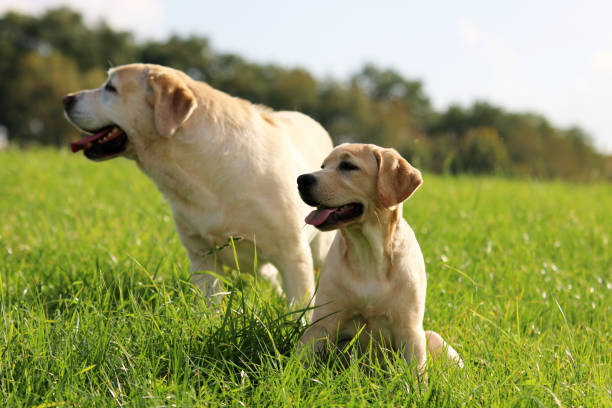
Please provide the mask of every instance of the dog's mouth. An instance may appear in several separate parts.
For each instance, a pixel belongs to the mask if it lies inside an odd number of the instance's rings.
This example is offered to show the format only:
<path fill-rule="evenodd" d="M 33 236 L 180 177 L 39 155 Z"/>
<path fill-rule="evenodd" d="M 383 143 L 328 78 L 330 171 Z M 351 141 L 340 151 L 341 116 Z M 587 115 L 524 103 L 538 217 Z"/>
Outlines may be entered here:
<path fill-rule="evenodd" d="M 117 155 L 125 150 L 128 142 L 128 138 L 126 133 L 122 129 L 115 125 L 111 125 L 98 130 L 71 144 L 71 151 L 74 153 L 83 150 L 86 157 L 92 160 L 101 160 L 110 158 Z"/>
<path fill-rule="evenodd" d="M 312 225 L 321 230 L 331 230 L 337 228 L 342 225 L 359 217 L 364 213 L 364 206 L 359 203 L 350 203 L 337 207 L 332 207 L 318 206 L 316 210 L 312 211 L 305 219 L 305 223 Z"/>

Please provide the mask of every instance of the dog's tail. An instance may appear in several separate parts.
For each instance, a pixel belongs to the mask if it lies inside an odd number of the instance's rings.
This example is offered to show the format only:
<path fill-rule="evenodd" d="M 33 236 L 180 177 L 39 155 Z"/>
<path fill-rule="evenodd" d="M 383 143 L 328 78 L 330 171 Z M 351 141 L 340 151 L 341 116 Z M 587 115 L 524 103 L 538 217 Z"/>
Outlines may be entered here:
<path fill-rule="evenodd" d="M 464 368 L 464 364 L 461 358 L 455 349 L 444 341 L 444 339 L 438 333 L 433 331 L 428 330 L 425 331 L 428 347 L 429 353 L 435 358 L 439 358 L 442 354 L 446 356 L 447 361 L 457 364 L 460 368 Z"/>

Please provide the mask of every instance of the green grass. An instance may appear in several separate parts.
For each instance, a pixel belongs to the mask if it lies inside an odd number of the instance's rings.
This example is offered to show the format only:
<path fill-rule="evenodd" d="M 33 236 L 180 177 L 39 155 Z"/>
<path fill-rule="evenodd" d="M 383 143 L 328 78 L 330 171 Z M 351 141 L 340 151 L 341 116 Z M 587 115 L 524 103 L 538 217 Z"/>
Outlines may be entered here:
<path fill-rule="evenodd" d="M 428 388 L 416 388 L 408 367 L 396 357 L 386 366 L 354 358 L 346 370 L 326 361 L 304 368 L 292 353 L 302 328 L 267 283 L 232 272 L 226 298 L 218 308 L 208 309 L 189 283 L 188 261 L 175 232 L 169 209 L 159 193 L 131 162 L 119 160 L 95 165 L 78 155 L 45 150 L 23 152 L 12 150 L 0 154 L 0 405 L 7 406 L 266 406 L 578 406 L 593 407 L 612 406 L 612 250 L 612 188 L 610 184 L 580 185 L 470 177 L 450 178 L 425 174 L 425 184 L 405 205 L 405 216 L 414 229 L 425 256 L 428 273 L 428 295 L 424 328 L 438 331 L 460 352 L 466 364 L 463 370 L 430 362 Z M 252 270 L 253 265 L 240 265 L 243 273 Z"/>

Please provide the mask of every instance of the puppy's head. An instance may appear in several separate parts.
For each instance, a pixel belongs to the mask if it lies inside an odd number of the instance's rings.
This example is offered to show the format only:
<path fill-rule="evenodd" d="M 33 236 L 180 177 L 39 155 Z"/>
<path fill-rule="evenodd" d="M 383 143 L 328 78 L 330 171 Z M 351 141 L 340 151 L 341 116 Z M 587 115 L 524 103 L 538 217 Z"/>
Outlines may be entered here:
<path fill-rule="evenodd" d="M 317 207 L 317 209 L 308 215 L 305 221 L 321 230 L 331 230 L 359 222 L 369 216 L 374 216 L 377 211 L 393 208 L 406 199 L 423 183 L 420 171 L 413 167 L 393 149 L 387 149 L 369 144 L 344 144 L 335 148 L 324 161 L 320 171 L 298 176 L 298 187 L 302 200 L 309 205 Z"/>
<path fill-rule="evenodd" d="M 185 74 L 166 67 L 141 64 L 131 64 L 112 69 L 108 72 L 108 78 L 101 87 L 69 94 L 63 98 L 65 114 L 69 121 L 86 134 L 83 138 L 71 144 L 72 152 L 83 150 L 86 157 L 93 160 L 106 160 L 121 155 L 133 158 L 156 140 L 168 139 L 188 120 L 197 105 L 196 98 L 187 85 Z"/>

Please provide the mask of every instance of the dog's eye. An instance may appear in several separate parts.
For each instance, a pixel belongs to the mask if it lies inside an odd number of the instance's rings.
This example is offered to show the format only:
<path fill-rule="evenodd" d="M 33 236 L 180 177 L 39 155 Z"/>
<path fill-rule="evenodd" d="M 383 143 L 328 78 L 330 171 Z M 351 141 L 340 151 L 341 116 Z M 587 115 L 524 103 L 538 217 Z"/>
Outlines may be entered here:
<path fill-rule="evenodd" d="M 110 92 L 117 93 L 117 90 L 111 83 L 107 83 L 104 88 L 106 91 Z"/>
<path fill-rule="evenodd" d="M 339 164 L 338 168 L 339 170 L 344 171 L 348 171 L 359 170 L 359 168 L 353 164 L 347 161 L 343 161 Z"/>

